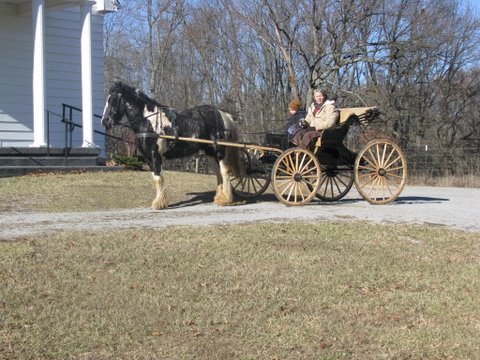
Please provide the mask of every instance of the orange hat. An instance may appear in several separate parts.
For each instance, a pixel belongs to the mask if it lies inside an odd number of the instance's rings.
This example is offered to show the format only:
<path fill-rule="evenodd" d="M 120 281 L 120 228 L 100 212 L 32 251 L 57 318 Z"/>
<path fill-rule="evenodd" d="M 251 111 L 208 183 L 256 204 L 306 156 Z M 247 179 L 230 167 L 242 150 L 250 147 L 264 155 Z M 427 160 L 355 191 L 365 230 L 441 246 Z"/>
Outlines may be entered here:
<path fill-rule="evenodd" d="M 301 106 L 301 102 L 297 99 L 295 99 L 291 101 L 290 102 L 288 105 L 289 109 L 297 111 L 295 110 L 298 110 Z"/>

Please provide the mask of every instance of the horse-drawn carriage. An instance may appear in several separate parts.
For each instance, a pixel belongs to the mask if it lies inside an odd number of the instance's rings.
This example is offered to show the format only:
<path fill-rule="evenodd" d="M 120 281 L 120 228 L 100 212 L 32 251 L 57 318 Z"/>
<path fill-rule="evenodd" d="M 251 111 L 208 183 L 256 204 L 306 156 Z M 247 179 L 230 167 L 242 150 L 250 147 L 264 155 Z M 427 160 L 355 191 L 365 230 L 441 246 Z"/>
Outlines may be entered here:
<path fill-rule="evenodd" d="M 212 106 L 201 106 L 178 112 L 151 99 L 141 92 L 127 85 L 116 83 L 110 91 L 102 118 L 102 124 L 107 128 L 117 124 L 131 128 L 135 132 L 139 149 L 152 171 L 157 194 L 151 207 L 159 210 L 168 206 L 166 199 L 162 174 L 162 158 L 181 157 L 202 150 L 216 167 L 217 189 L 214 201 L 220 205 L 232 204 L 233 194 L 245 198 L 259 196 L 272 184 L 273 191 L 278 200 L 289 206 L 304 205 L 316 197 L 324 201 L 341 200 L 350 190 L 354 183 L 361 196 L 372 204 L 386 204 L 396 199 L 405 185 L 407 173 L 406 159 L 400 148 L 390 140 L 382 139 L 372 140 L 356 154 L 344 146 L 344 139 L 352 125 L 366 126 L 379 116 L 379 110 L 374 107 L 340 109 L 339 124 L 334 128 L 325 130 L 309 149 L 294 148 L 288 141 L 287 134 L 267 134 L 266 143 L 261 145 L 238 141 L 235 124 L 231 115 Z M 241 156 L 238 162 L 238 149 Z"/>
<path fill-rule="evenodd" d="M 354 183 L 361 196 L 371 204 L 386 204 L 396 199 L 405 185 L 407 173 L 406 159 L 400 148 L 392 140 L 376 139 L 369 142 L 357 153 L 352 152 L 343 143 L 351 125 L 366 126 L 380 115 L 376 107 L 340 108 L 339 124 L 334 128 L 325 130 L 315 143 L 307 150 L 298 148 L 289 143 L 287 134 L 278 134 L 266 133 L 266 142 L 270 147 L 251 149 L 247 147 L 241 154 L 245 169 L 244 176 L 232 178 L 233 191 L 240 197 L 249 198 L 259 196 L 272 184 L 274 195 L 285 205 L 304 205 L 315 197 L 324 201 L 337 201 L 347 195 Z"/>

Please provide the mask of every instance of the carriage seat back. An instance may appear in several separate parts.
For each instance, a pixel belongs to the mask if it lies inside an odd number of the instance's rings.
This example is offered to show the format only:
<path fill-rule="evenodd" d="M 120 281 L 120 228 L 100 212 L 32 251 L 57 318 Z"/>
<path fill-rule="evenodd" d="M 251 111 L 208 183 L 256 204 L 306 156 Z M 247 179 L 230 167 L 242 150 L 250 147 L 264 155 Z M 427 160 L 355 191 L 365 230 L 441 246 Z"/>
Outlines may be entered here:
<path fill-rule="evenodd" d="M 338 109 L 340 115 L 339 118 L 339 125 L 343 125 L 347 123 L 352 117 L 356 117 L 360 123 L 364 123 L 365 121 L 369 122 L 372 117 L 377 117 L 379 113 L 378 108 L 374 107 L 357 107 L 355 108 L 342 108 Z"/>
<path fill-rule="evenodd" d="M 339 118 L 338 123 L 336 127 L 332 129 L 328 129 L 325 131 L 340 131 L 344 137 L 348 128 L 350 124 L 356 123 L 364 125 L 367 124 L 374 119 L 379 116 L 380 112 L 378 108 L 374 107 L 357 107 L 353 108 L 341 108 L 337 109 L 339 112 Z M 322 145 L 322 140 L 323 134 L 315 141 L 315 147 L 319 149 Z M 343 137 L 339 140 L 343 141 Z M 344 128 L 344 131 L 340 130 Z"/>

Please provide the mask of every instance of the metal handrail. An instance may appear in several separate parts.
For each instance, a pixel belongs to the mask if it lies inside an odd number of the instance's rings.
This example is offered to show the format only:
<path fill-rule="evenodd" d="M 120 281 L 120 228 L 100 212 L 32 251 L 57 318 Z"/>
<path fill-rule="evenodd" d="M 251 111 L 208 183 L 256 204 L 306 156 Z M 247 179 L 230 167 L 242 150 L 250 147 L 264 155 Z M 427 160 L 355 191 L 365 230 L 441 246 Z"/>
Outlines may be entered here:
<path fill-rule="evenodd" d="M 65 165 L 68 160 L 69 151 L 72 147 L 73 138 L 72 134 L 76 127 L 83 128 L 83 125 L 73 121 L 73 111 L 82 112 L 82 109 L 68 104 L 62 103 L 62 114 L 59 114 L 50 110 L 46 110 L 46 120 L 47 152 L 47 156 L 50 156 L 50 128 L 51 114 L 59 118 L 61 122 L 65 124 L 64 150 L 65 160 Z M 94 130 L 94 133 L 98 134 L 115 139 L 120 140 L 122 139 L 120 138 L 100 131 Z M 92 114 L 96 118 L 101 119 L 102 116 L 96 114 Z"/>

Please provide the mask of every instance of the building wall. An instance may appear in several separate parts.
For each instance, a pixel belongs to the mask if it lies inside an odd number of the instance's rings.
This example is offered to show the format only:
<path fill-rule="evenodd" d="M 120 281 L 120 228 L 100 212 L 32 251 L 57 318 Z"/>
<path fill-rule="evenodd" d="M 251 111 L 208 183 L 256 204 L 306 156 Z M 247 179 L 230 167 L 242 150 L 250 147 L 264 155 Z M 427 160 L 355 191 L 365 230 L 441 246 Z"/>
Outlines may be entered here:
<path fill-rule="evenodd" d="M 7 7 L 3 6 L 0 16 L 0 146 L 28 144 L 33 143 L 32 94 L 32 23 L 31 16 L 17 17 L 13 11 L 8 11 Z"/>
<path fill-rule="evenodd" d="M 31 14 L 20 16 L 2 9 L 0 13 L 0 146 L 29 146 L 33 141 L 32 89 L 33 42 Z M 45 41 L 46 51 L 45 56 L 46 108 L 49 112 L 49 134 L 51 146 L 64 147 L 65 126 L 61 121 L 63 103 L 81 108 L 82 104 L 81 93 L 81 72 L 80 39 L 81 31 L 80 8 L 76 6 L 68 9 L 56 10 L 46 10 L 45 19 Z M 103 84 L 103 16 L 92 16 L 93 98 L 93 110 L 95 114 L 101 114 L 104 105 Z M 76 128 L 73 133 L 73 147 L 82 146 L 82 128 Z M 94 134 L 94 144 L 104 149 L 104 137 L 98 134 Z M 81 114 L 74 111 L 73 118 L 75 123 L 82 124 Z M 94 130 L 102 130 L 98 119 L 94 119 Z"/>

